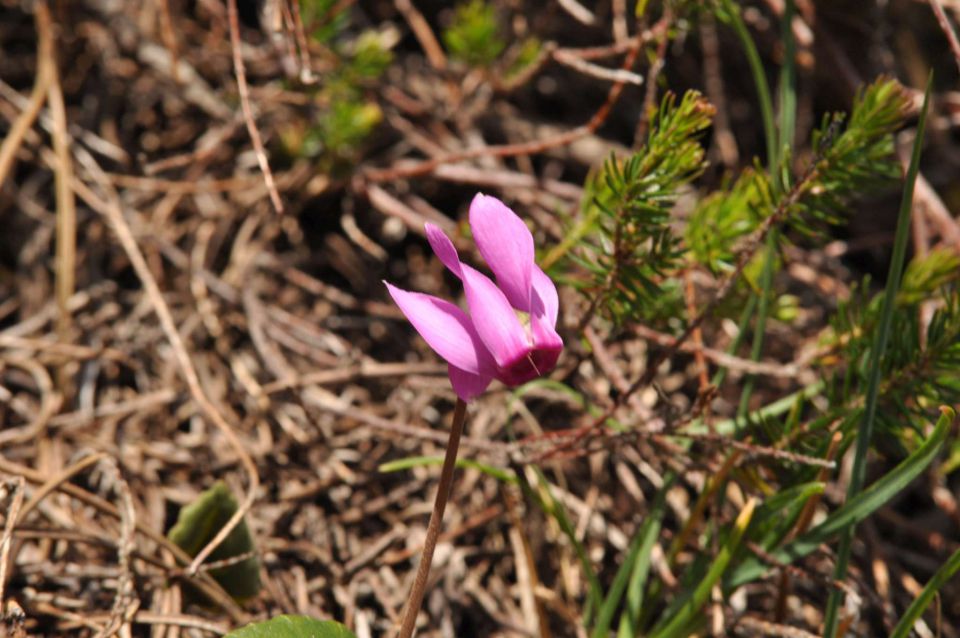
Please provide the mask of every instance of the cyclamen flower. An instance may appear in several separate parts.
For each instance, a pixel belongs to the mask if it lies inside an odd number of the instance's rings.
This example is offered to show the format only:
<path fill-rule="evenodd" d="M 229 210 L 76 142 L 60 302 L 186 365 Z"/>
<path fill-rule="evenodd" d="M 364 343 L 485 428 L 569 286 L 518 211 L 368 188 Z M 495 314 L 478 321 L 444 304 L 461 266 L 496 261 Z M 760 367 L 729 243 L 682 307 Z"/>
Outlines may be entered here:
<path fill-rule="evenodd" d="M 483 392 L 494 378 L 513 388 L 553 370 L 564 344 L 555 329 L 558 312 L 558 295 L 554 282 L 535 264 L 533 237 L 523 221 L 501 201 L 478 193 L 470 205 L 469 221 L 478 249 L 496 277 L 496 282 L 468 265 L 461 263 L 454 245 L 441 229 L 430 223 L 425 224 L 426 235 L 433 251 L 445 266 L 463 282 L 469 314 L 450 302 L 427 294 L 405 291 L 385 282 L 390 295 L 410 322 L 431 348 L 448 363 L 449 377 L 456 395 L 468 402 Z"/>

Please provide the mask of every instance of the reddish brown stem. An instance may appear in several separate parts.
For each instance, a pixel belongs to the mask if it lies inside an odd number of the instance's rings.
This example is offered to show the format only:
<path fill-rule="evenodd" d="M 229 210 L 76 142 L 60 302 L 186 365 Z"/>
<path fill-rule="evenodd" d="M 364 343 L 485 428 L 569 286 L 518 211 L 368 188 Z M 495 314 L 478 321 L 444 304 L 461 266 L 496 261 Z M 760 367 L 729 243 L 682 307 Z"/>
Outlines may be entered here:
<path fill-rule="evenodd" d="M 423 551 L 415 580 L 402 616 L 398 638 L 410 638 L 414 631 L 417 617 L 425 592 L 433 555 L 439 535 L 445 507 L 450 495 L 457 453 L 465 419 L 466 403 L 458 398 L 455 408 L 451 430 L 443 463 L 437 495 L 428 525 Z"/>

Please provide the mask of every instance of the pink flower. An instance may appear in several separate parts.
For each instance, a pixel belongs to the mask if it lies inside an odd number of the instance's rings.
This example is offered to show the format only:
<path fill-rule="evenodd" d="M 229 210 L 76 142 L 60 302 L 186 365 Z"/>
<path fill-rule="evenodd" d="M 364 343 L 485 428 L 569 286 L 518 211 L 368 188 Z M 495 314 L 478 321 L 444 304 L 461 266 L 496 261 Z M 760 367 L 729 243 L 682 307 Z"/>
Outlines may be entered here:
<path fill-rule="evenodd" d="M 481 254 L 495 275 L 496 283 L 470 266 L 461 263 L 453 243 L 438 227 L 428 223 L 425 227 L 428 240 L 437 257 L 463 283 L 469 314 L 450 302 L 427 294 L 405 291 L 385 282 L 390 294 L 401 310 L 430 347 L 448 363 L 449 378 L 456 394 L 466 402 L 483 393 L 494 377 L 512 388 L 553 370 L 564 344 L 555 329 L 558 310 L 558 291 L 550 279 L 534 262 L 534 244 L 532 235 L 522 220 L 502 202 L 493 197 L 477 194 L 470 206 L 469 219 L 474 238 Z"/>

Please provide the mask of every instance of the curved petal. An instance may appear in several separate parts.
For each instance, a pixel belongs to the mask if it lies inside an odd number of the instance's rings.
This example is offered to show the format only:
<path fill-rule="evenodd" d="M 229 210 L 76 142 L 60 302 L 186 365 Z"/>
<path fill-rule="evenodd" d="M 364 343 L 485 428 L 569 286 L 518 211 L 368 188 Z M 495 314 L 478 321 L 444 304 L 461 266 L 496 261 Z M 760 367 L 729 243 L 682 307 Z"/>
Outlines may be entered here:
<path fill-rule="evenodd" d="M 535 265 L 532 274 L 532 282 L 531 315 L 544 317 L 552 328 L 557 322 L 559 303 L 557 290 L 555 285 L 542 269 Z"/>
<path fill-rule="evenodd" d="M 448 363 L 448 375 L 452 386 L 457 396 L 465 402 L 468 402 L 483 393 L 493 379 L 489 376 L 472 374 Z"/>
<path fill-rule="evenodd" d="M 404 291 L 384 281 L 392 298 L 417 331 L 437 354 L 449 363 L 467 372 L 475 374 L 493 374 L 496 367 L 494 361 L 467 315 L 460 308 L 449 302 L 427 294 Z"/>
<path fill-rule="evenodd" d="M 496 277 L 497 283 L 513 307 L 524 312 L 529 312 L 532 271 L 534 267 L 534 244 L 532 235 L 524 223 L 517 215 L 498 199 L 478 193 L 470 205 L 469 220 L 475 241 L 481 254 Z"/>
<path fill-rule="evenodd" d="M 434 252 L 444 265 L 455 275 L 459 278 L 462 278 L 458 254 L 456 249 L 449 237 L 437 226 L 429 222 L 425 224 L 425 230 L 428 241 Z"/>
<path fill-rule="evenodd" d="M 533 338 L 533 344 L 534 350 L 542 353 L 551 352 L 555 352 L 556 354 L 551 363 L 545 366 L 546 369 L 540 372 L 545 373 L 554 366 L 559 355 L 563 348 L 563 343 L 562 339 L 556 331 L 553 325 L 550 324 L 545 317 L 537 317 L 535 316 L 531 318 L 531 330 Z"/>
<path fill-rule="evenodd" d="M 529 351 L 530 344 L 523 326 L 504 294 L 489 278 L 469 266 L 462 264 L 461 269 L 466 297 L 472 323 L 484 344 L 499 366 L 505 366 L 522 357 Z"/>

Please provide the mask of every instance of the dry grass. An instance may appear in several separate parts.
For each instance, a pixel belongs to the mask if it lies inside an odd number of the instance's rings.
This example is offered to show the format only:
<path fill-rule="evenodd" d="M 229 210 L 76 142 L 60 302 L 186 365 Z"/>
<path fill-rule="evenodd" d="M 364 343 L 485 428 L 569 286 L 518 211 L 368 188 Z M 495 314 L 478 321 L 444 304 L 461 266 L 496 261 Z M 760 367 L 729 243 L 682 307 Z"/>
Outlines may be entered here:
<path fill-rule="evenodd" d="M 617 0 L 594 11 L 566 0 L 530 23 L 552 40 L 533 73 L 514 82 L 451 66 L 432 31 L 434 2 L 340 2 L 322 21 L 348 10 L 358 22 L 406 33 L 390 72 L 367 87 L 385 122 L 348 163 L 286 154 L 284 137 L 304 135 L 322 106 L 307 82 L 323 82 L 335 55 L 304 37 L 299 12 L 278 1 L 280 30 L 268 34 L 229 18 L 252 3 L 117 2 L 53 3 L 49 26 L 43 3 L 0 2 L 0 184 L 0 513 L 0 601 L 8 635 L 149 635 L 155 638 L 216 634 L 255 618 L 286 612 L 343 620 L 361 637 L 386 635 L 397 621 L 414 574 L 436 483 L 436 466 L 383 474 L 381 463 L 442 452 L 455 399 L 442 366 L 387 301 L 382 278 L 442 294 L 450 290 L 420 236 L 425 220 L 455 232 L 473 191 L 495 191 L 533 221 L 543 246 L 564 239 L 556 213 L 577 208 L 586 170 L 632 143 L 661 75 L 680 86 L 707 84 L 720 108 L 713 150 L 717 166 L 748 156 L 758 149 L 749 86 L 736 84 L 741 62 L 717 43 L 671 52 L 665 43 L 671 17 L 638 27 Z M 798 332 L 774 332 L 767 361 L 751 362 L 725 353 L 730 334 L 712 324 L 683 344 L 651 328 L 619 331 L 593 326 L 576 333 L 589 304 L 567 287 L 561 291 L 566 352 L 555 375 L 639 433 L 618 437 L 560 392 L 540 387 L 518 401 L 498 387 L 470 407 L 460 456 L 523 474 L 526 463 L 540 462 L 603 579 L 609 581 L 666 470 L 683 473 L 652 567 L 670 584 L 700 549 L 693 543 L 702 520 L 731 521 L 748 496 L 731 486 L 727 508 L 697 497 L 715 473 L 736 473 L 738 465 L 817 461 L 746 443 L 732 456 L 721 437 L 695 436 L 695 454 L 684 454 L 660 432 L 704 415 L 723 419 L 736 409 L 736 396 L 707 388 L 705 370 L 725 365 L 735 386 L 746 373 L 758 376 L 757 401 L 812 383 L 817 336 L 828 314 L 873 256 L 856 245 L 876 240 L 876 217 L 859 218 L 847 238 L 824 250 L 790 249 L 783 284 L 806 301 Z M 470 468 L 457 474 L 421 619 L 421 636 L 577 636 L 587 586 L 573 551 L 553 520 L 526 502 L 516 488 Z M 909 507 L 889 507 L 867 522 L 850 585 L 860 597 L 856 627 L 870 635 L 889 627 L 956 543 L 960 518 L 950 485 L 923 484 L 908 495 Z M 263 593 L 238 604 L 210 577 L 202 555 L 194 561 L 164 538 L 182 506 L 220 478 L 233 487 L 263 560 Z M 844 107 L 857 81 L 901 68 L 907 85 L 929 58 L 916 41 L 901 43 L 902 68 L 855 57 L 873 17 L 842 19 L 824 7 L 819 22 L 799 21 L 817 37 L 801 49 L 803 96 L 800 121 L 808 130 L 823 107 Z M 751 635 L 815 633 L 831 570 L 827 547 L 796 568 L 749 588 L 746 600 L 711 607 L 711 627 Z M 957 240 L 957 193 L 944 187 L 960 167 L 955 143 L 957 93 L 944 90 L 934 122 L 920 218 L 928 246 Z M 687 305 L 703 310 L 725 285 L 691 271 Z M 941 636 L 959 636 L 956 586 L 943 593 Z M 900 0 L 894 9 L 919 20 L 938 26 L 926 4 Z M 765 56 L 776 56 L 775 28 L 754 22 Z M 582 35 L 590 18 L 613 25 Z"/>

